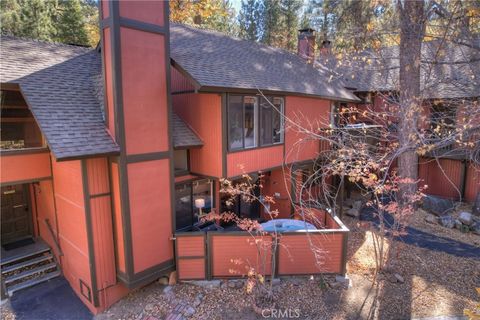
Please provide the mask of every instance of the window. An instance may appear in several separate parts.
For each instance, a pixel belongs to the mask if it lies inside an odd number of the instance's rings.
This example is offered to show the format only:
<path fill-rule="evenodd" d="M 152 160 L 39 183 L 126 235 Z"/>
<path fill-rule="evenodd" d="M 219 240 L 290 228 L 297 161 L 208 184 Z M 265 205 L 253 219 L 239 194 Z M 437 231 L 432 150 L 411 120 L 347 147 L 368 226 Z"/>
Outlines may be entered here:
<path fill-rule="evenodd" d="M 44 146 L 42 135 L 36 122 L 27 106 L 23 97 L 19 91 L 13 91 L 1 90 L 1 138 L 0 149 L 22 149 L 40 147 Z"/>
<path fill-rule="evenodd" d="M 282 116 L 284 108 L 283 98 L 276 97 L 260 98 L 252 96 L 248 96 L 230 95 L 228 101 L 228 140 L 229 150 L 238 150 L 283 143 L 283 120 Z"/>
<path fill-rule="evenodd" d="M 174 150 L 174 169 L 175 175 L 187 174 L 189 171 L 189 165 L 188 158 L 189 154 L 188 150 Z"/>
<path fill-rule="evenodd" d="M 213 181 L 207 179 L 201 180 L 179 184 L 175 186 L 175 197 L 176 219 L 176 230 L 187 230 L 199 224 L 199 217 L 204 214 L 209 213 L 214 207 L 214 198 Z"/>

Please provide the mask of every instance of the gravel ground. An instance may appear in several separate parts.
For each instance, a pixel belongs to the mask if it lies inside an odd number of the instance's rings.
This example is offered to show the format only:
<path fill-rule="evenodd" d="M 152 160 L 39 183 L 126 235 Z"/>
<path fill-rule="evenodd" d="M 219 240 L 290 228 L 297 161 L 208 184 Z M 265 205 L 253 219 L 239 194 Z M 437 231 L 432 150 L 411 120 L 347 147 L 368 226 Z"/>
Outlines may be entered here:
<path fill-rule="evenodd" d="M 332 276 L 324 278 L 329 285 L 326 289 L 319 278 L 285 278 L 275 287 L 276 297 L 276 307 L 281 310 L 298 310 L 301 319 L 404 319 L 430 317 L 445 315 L 461 315 L 465 308 L 474 309 L 479 300 L 475 288 L 480 286 L 480 261 L 469 258 L 461 258 L 400 243 L 391 268 L 374 279 L 375 267 L 371 232 L 360 227 L 357 220 L 346 217 L 345 222 L 351 230 L 348 252 L 349 258 L 347 272 L 354 286 L 347 289 L 335 282 Z M 220 287 L 207 288 L 187 283 L 167 287 L 157 282 L 134 292 L 117 303 L 104 313 L 96 316 L 96 320 L 130 319 L 141 320 L 152 320 L 163 319 L 179 313 L 172 313 L 175 309 L 179 310 L 190 319 L 265 319 L 253 311 L 250 297 L 239 283 L 231 283 L 222 280 Z M 15 319 L 8 307 L 8 303 L 2 306 L 2 319 L 8 320 Z M 398 274 L 403 278 L 401 283 L 393 275 Z"/>
<path fill-rule="evenodd" d="M 474 232 L 463 233 L 459 230 L 455 228 L 452 229 L 446 228 L 437 223 L 438 224 L 433 224 L 425 222 L 425 218 L 429 213 L 422 209 L 418 209 L 411 219 L 409 226 L 420 230 L 429 233 L 461 242 L 480 247 L 480 236 L 473 233 Z M 450 215 L 456 219 L 461 211 L 472 211 L 472 206 L 470 205 L 463 204 Z"/>

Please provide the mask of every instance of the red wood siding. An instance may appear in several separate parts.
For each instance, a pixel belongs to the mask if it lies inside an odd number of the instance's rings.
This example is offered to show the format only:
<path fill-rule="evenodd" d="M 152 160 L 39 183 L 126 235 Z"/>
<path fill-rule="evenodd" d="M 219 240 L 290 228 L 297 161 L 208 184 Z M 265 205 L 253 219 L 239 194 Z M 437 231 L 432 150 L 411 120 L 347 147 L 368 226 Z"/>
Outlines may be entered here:
<path fill-rule="evenodd" d="M 173 255 L 173 244 L 170 238 L 172 235 L 172 215 L 170 199 L 170 182 L 168 178 L 170 174 L 170 170 L 169 159 L 159 160 L 135 163 L 128 165 L 128 174 L 130 206 L 132 241 L 133 246 L 134 268 L 134 273 L 139 272 L 166 261 L 172 259 Z"/>
<path fill-rule="evenodd" d="M 472 163 L 471 162 L 468 166 L 466 175 L 465 194 L 465 200 L 469 202 L 474 202 L 478 193 L 480 192 L 480 167 L 476 166 Z"/>
<path fill-rule="evenodd" d="M 434 159 L 419 158 L 419 175 L 420 185 L 424 184 L 428 185 L 426 192 L 428 194 L 455 199 L 459 199 L 460 197 L 461 184 L 463 165 L 461 161 L 448 159 L 439 159 L 438 162 Z"/>
<path fill-rule="evenodd" d="M 286 108 L 285 112 L 288 119 L 294 123 L 294 125 L 287 120 L 286 121 L 285 148 L 285 154 L 286 162 L 288 163 L 313 159 L 318 155 L 319 147 L 319 143 L 318 139 L 311 139 L 309 134 L 299 133 L 295 126 L 299 126 L 317 133 L 319 128 L 325 128 L 329 126 L 330 122 L 331 101 L 319 99 L 293 96 L 286 97 Z"/>
<path fill-rule="evenodd" d="M 279 275 L 311 274 L 322 273 L 342 273 L 342 247 L 344 235 L 339 233 L 329 233 L 327 234 L 311 234 L 307 237 L 306 234 L 296 235 L 282 235 L 279 248 Z"/>
<path fill-rule="evenodd" d="M 81 162 L 77 160 L 78 161 L 52 162 L 54 187 L 58 221 L 59 244 L 64 254 L 60 259 L 63 273 L 76 293 L 89 308 L 93 308 L 91 304 L 80 292 L 80 279 L 91 288 L 91 277 L 87 235 L 85 205 L 84 200 Z"/>
<path fill-rule="evenodd" d="M 38 227 L 40 237 L 46 242 L 47 242 L 54 252 L 57 258 L 59 258 L 59 252 L 57 252 L 54 243 L 55 239 L 53 239 L 45 222 L 46 219 L 48 219 L 55 235 L 56 238 L 58 232 L 55 211 L 53 188 L 53 184 L 51 180 L 47 180 L 31 185 L 33 205 L 32 204 L 35 223 Z"/>
<path fill-rule="evenodd" d="M 165 9 L 164 1 L 155 1 L 143 0 L 141 1 L 138 0 L 134 1 L 120 1 L 120 16 L 123 17 L 148 23 L 160 26 L 164 26 L 164 18 L 163 13 Z"/>
<path fill-rule="evenodd" d="M 222 136 L 221 113 L 221 96 L 218 94 L 188 94 L 172 95 L 173 111 L 181 118 L 194 130 L 204 143 L 203 147 L 190 150 L 190 171 L 199 174 L 216 177 L 222 177 Z"/>
<path fill-rule="evenodd" d="M 121 27 L 122 66 L 122 71 L 123 109 L 124 107 L 126 146 L 127 154 L 134 154 L 167 151 L 169 146 L 168 133 L 167 101 L 166 70 L 163 63 L 165 52 L 163 36 Z M 145 83 L 150 83 L 146 87 Z"/>
<path fill-rule="evenodd" d="M 270 211 L 278 210 L 278 214 L 277 218 L 289 218 L 291 215 L 291 203 L 290 199 L 291 185 L 291 181 L 288 175 L 288 168 L 281 168 L 276 170 L 272 170 L 270 174 L 265 176 L 262 182 L 263 188 L 261 192 L 265 196 L 270 196 L 274 197 L 275 203 L 270 206 Z M 267 212 L 263 212 L 264 219 L 271 219 Z M 275 197 L 275 193 L 279 193 L 280 197 Z"/>
<path fill-rule="evenodd" d="M 48 151 L 40 153 L 22 154 L 8 155 L 8 152 L 3 153 L 0 160 L 1 176 L 0 182 L 3 184 L 8 184 L 28 180 L 32 180 L 49 177 L 51 176 L 50 161 L 50 155 Z"/>
<path fill-rule="evenodd" d="M 172 93 L 190 91 L 195 89 L 191 82 L 182 74 L 176 69 L 176 68 L 172 67 L 170 68 L 171 72 L 171 87 Z"/>
<path fill-rule="evenodd" d="M 110 28 L 103 29 L 103 47 L 102 49 L 104 61 L 104 74 L 106 101 L 106 114 L 108 131 L 114 139 L 116 138 L 115 123 L 115 118 L 114 101 L 113 90 L 112 67 L 112 55 L 110 39 Z M 102 1 L 102 5 L 108 7 L 108 1 Z"/>
<path fill-rule="evenodd" d="M 211 244 L 211 255 L 212 273 L 213 277 L 238 277 L 246 275 L 250 267 L 251 267 L 263 274 L 271 274 L 271 251 L 269 250 L 271 246 L 271 238 L 267 236 L 262 237 L 253 237 L 247 233 L 244 235 L 232 235 L 227 233 L 221 234 L 211 234 L 210 238 Z M 259 242 L 255 243 L 256 238 Z"/>
<path fill-rule="evenodd" d="M 206 266 L 205 238 L 204 234 L 197 236 L 188 236 L 176 235 L 177 257 L 177 275 L 179 280 L 194 279 L 205 279 L 206 275 L 205 264 Z"/>
<path fill-rule="evenodd" d="M 255 149 L 229 153 L 227 156 L 227 177 L 234 177 L 239 176 L 245 173 L 250 173 L 281 166 L 283 162 L 284 145 L 271 146 L 273 147 Z"/>
<path fill-rule="evenodd" d="M 123 231 L 123 222 L 121 210 L 121 200 L 120 186 L 118 164 L 113 162 L 111 164 L 112 195 L 113 199 L 114 226 L 115 243 L 117 259 L 117 267 L 119 271 L 124 273 L 126 272 L 125 257 L 125 251 Z"/>
<path fill-rule="evenodd" d="M 86 159 L 88 185 L 90 195 L 95 197 L 90 199 L 90 205 L 94 248 L 95 264 L 97 279 L 97 288 L 101 290 L 116 284 L 116 275 L 112 217 L 110 189 L 109 183 L 108 162 L 106 158 Z"/>

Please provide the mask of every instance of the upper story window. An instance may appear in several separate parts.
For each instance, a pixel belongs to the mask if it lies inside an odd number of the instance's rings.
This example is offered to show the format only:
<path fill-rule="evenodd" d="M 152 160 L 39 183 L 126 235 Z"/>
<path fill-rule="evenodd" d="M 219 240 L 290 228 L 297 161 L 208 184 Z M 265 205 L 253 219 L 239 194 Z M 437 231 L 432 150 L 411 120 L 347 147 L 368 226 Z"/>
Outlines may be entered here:
<path fill-rule="evenodd" d="M 229 150 L 238 150 L 283 143 L 284 135 L 282 115 L 284 111 L 284 102 L 283 98 L 277 97 L 268 97 L 266 98 L 254 96 L 250 96 L 230 95 L 228 101 L 228 140 Z"/>
<path fill-rule="evenodd" d="M 20 91 L 8 90 L 1 90 L 1 136 L 0 149 L 20 149 L 44 147 L 44 141 L 40 130 L 32 114 L 28 108 L 24 99 Z"/>
<path fill-rule="evenodd" d="M 179 150 L 174 150 L 174 171 L 175 175 L 179 175 L 188 174 L 189 170 L 189 162 L 188 157 L 189 159 L 189 153 L 187 149 L 183 149 Z"/>

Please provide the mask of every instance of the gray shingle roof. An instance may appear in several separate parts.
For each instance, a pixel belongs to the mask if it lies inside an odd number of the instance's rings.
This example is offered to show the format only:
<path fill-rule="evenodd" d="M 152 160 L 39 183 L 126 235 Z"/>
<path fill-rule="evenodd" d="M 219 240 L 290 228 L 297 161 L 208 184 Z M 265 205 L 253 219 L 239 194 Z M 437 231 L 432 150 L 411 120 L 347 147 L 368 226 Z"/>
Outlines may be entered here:
<path fill-rule="evenodd" d="M 203 30 L 184 25 L 172 23 L 170 27 L 170 40 L 171 58 L 192 78 L 197 82 L 197 89 L 207 88 L 240 89 L 249 89 L 271 91 L 324 97 L 339 100 L 358 100 L 353 94 L 341 86 L 329 82 L 329 73 L 322 70 L 317 70 L 296 55 L 281 49 L 270 47 L 250 41 L 234 38 L 218 32 Z"/>
<path fill-rule="evenodd" d="M 480 91 L 480 42 L 480 38 L 470 40 L 471 46 L 462 45 L 450 42 L 431 41 L 422 43 L 421 84 L 422 96 L 427 99 L 480 97 Z M 353 88 L 357 91 L 385 91 L 398 90 L 399 82 L 399 46 L 383 47 L 379 52 L 365 51 L 353 57 L 350 57 L 350 61 L 342 67 L 334 69 L 332 60 L 329 67 L 341 77 L 344 85 Z M 321 64 L 326 65 L 321 60 Z"/>
<path fill-rule="evenodd" d="M 18 83 L 27 102 L 54 155 L 58 159 L 74 158 L 84 156 L 115 153 L 119 152 L 119 148 L 107 131 L 104 123 L 102 111 L 103 105 L 103 93 L 98 91 L 98 84 L 101 79 L 101 61 L 100 54 L 93 49 L 2 36 L 0 52 L 0 82 L 5 83 Z"/>
<path fill-rule="evenodd" d="M 172 116 L 173 120 L 173 139 L 174 147 L 179 149 L 183 148 L 187 148 L 203 146 L 203 142 L 184 121 L 177 115 L 174 112 Z"/>

